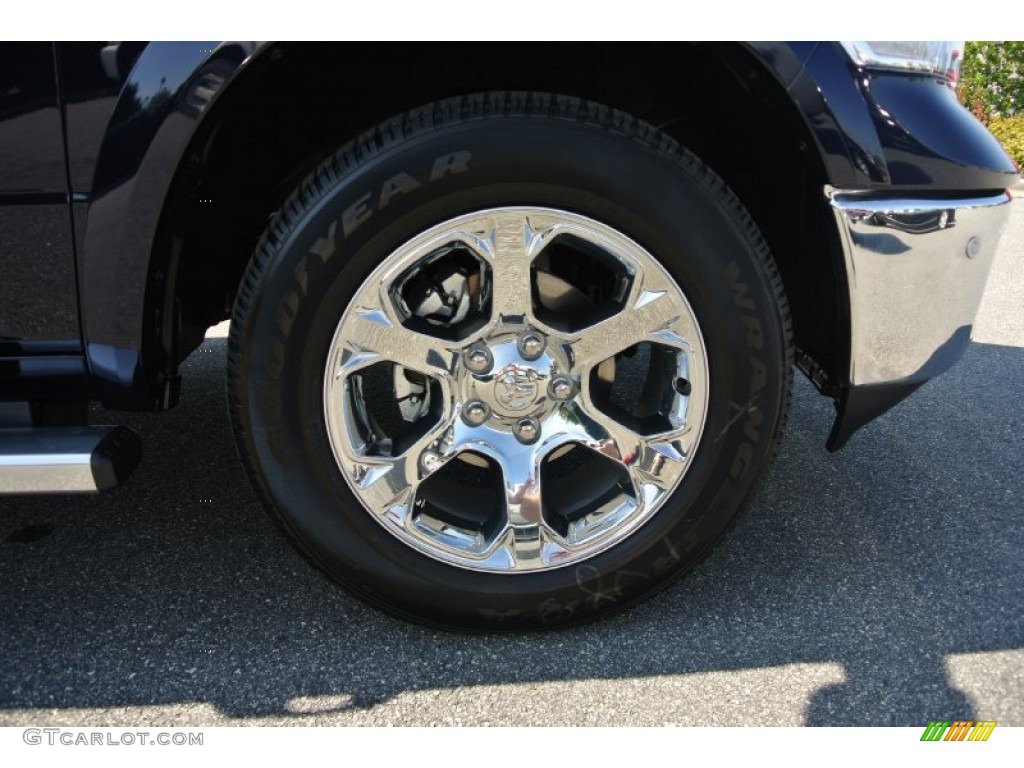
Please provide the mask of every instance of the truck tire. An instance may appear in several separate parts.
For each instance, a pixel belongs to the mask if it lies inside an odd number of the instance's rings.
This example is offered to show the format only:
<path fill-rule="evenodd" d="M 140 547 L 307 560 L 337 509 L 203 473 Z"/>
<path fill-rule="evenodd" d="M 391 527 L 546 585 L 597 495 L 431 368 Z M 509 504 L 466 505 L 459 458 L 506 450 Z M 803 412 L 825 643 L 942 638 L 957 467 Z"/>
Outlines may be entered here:
<path fill-rule="evenodd" d="M 258 245 L 236 295 L 229 342 L 229 402 L 239 450 L 258 495 L 298 548 L 326 573 L 363 599 L 395 614 L 434 626 L 462 629 L 576 623 L 606 614 L 650 596 L 700 561 L 731 526 L 770 464 L 783 428 L 790 396 L 793 352 L 788 308 L 776 266 L 748 213 L 718 177 L 672 139 L 629 115 L 576 98 L 534 93 L 487 93 L 437 102 L 391 119 L 343 147 L 311 173 L 277 213 Z"/>

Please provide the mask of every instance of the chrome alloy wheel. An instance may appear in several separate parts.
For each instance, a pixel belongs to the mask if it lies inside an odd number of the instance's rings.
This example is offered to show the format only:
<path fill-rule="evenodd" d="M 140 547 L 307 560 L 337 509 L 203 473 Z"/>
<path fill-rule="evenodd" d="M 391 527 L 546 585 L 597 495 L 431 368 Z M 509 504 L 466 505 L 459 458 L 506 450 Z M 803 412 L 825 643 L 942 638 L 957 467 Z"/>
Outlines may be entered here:
<path fill-rule="evenodd" d="M 365 281 L 343 313 L 330 346 L 324 381 L 324 409 L 330 442 L 339 470 L 369 515 L 400 541 L 432 558 L 470 570 L 505 573 L 537 572 L 585 560 L 624 540 L 653 515 L 681 483 L 700 441 L 708 409 L 709 371 L 699 325 L 679 285 L 645 248 L 603 223 L 566 211 L 526 207 L 492 209 L 448 220 L 398 247 Z"/>

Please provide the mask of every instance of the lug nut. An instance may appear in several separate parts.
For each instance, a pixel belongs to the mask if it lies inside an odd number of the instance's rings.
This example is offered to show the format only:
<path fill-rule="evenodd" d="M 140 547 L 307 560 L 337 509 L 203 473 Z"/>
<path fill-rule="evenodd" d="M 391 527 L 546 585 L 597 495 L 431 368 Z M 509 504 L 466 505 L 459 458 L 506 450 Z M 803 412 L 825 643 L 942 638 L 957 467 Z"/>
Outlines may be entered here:
<path fill-rule="evenodd" d="M 480 374 L 485 373 L 491 369 L 493 363 L 493 359 L 489 350 L 484 347 L 474 347 L 467 351 L 464 356 L 464 361 L 466 366 L 470 371 Z"/>
<path fill-rule="evenodd" d="M 432 473 L 439 469 L 443 463 L 442 458 L 439 454 L 433 451 L 427 450 L 422 453 L 420 459 L 421 465 L 425 471 Z"/>
<path fill-rule="evenodd" d="M 545 348 L 545 343 L 543 337 L 539 334 L 531 330 L 520 335 L 518 339 L 518 348 L 523 358 L 529 360 L 535 360 L 542 354 Z"/>
<path fill-rule="evenodd" d="M 557 400 L 568 400 L 575 394 L 575 387 L 573 381 L 567 376 L 557 376 L 552 381 L 550 387 L 553 398 Z"/>
<path fill-rule="evenodd" d="M 540 431 L 540 427 L 537 421 L 532 418 L 524 418 L 517 421 L 514 427 L 514 431 L 517 439 L 524 443 L 531 443 L 535 441 L 539 435 Z"/>
<path fill-rule="evenodd" d="M 477 401 L 470 401 L 464 407 L 462 413 L 463 420 L 468 424 L 472 426 L 478 426 L 487 420 L 489 416 L 489 410 L 485 403 Z"/>

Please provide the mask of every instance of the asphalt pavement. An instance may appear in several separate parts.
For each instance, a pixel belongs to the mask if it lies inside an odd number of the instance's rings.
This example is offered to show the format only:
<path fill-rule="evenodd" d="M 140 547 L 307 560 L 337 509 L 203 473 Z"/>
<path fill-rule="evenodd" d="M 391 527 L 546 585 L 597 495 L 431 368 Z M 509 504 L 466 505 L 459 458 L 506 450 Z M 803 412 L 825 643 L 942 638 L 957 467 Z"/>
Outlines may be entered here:
<path fill-rule="evenodd" d="M 572 725 L 923 725 L 932 719 L 993 719 L 1001 725 L 1024 725 L 1024 321 L 1024 201 L 1017 200 L 969 350 L 957 367 L 860 432 L 838 455 L 824 451 L 834 408 L 798 376 L 788 433 L 772 473 L 747 514 L 724 544 L 686 579 L 640 607 L 594 625 L 555 632 L 466 636 L 425 629 L 383 615 L 338 590 L 291 549 L 260 509 L 236 457 L 224 402 L 225 338 L 211 338 L 185 363 L 182 404 L 166 415 L 108 414 L 106 419 L 138 429 L 146 446 L 143 464 L 124 487 L 104 496 L 0 498 L 0 725 L 435 724 Z"/>

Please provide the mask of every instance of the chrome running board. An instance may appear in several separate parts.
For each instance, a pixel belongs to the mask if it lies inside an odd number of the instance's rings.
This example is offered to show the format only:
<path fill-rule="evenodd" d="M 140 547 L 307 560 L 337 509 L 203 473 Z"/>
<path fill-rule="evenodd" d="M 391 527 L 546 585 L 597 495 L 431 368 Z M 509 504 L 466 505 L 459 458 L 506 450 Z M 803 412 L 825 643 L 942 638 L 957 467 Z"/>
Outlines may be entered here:
<path fill-rule="evenodd" d="M 93 492 L 109 490 L 121 484 L 138 464 L 141 456 L 141 440 L 135 432 L 123 426 L 82 426 L 76 427 L 0 428 L 0 494 Z"/>

